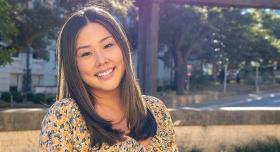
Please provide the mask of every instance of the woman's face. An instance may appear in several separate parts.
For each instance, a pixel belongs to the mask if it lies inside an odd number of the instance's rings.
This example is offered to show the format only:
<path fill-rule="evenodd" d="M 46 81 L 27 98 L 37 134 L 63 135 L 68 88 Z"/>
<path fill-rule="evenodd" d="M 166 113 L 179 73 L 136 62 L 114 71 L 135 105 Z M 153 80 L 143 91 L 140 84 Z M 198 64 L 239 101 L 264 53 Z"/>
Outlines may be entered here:
<path fill-rule="evenodd" d="M 87 85 L 91 87 L 93 92 L 96 91 L 112 91 L 117 89 L 124 74 L 125 68 L 123 59 L 122 50 L 121 49 L 112 36 L 112 35 L 105 27 L 98 23 L 89 23 L 81 29 L 77 37 L 76 44 L 76 57 L 77 65 L 80 75 L 82 79 Z"/>

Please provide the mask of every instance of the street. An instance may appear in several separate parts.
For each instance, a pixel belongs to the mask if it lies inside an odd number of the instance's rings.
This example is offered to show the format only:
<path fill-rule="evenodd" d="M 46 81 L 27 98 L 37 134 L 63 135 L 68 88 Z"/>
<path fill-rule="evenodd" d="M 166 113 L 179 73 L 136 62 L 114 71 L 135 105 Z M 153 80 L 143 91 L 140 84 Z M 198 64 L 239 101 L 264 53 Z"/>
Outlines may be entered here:
<path fill-rule="evenodd" d="M 204 109 L 212 110 L 210 109 L 217 110 L 217 109 L 224 110 L 280 110 L 280 95 L 279 91 L 274 93 L 260 94 L 261 95 L 253 94 L 243 95 L 232 99 L 221 101 L 211 101 L 204 103 L 196 104 L 192 104 L 185 107 L 181 107 L 178 109 L 189 109 L 206 110 Z"/>

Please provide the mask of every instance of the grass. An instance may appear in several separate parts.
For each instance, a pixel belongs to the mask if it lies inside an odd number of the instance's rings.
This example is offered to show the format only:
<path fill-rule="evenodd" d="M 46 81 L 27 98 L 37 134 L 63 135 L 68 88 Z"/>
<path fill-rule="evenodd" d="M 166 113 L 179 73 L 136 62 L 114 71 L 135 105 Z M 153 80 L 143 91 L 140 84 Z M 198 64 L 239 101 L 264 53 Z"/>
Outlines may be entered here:
<path fill-rule="evenodd" d="M 227 150 L 224 152 L 280 152 L 280 142 L 277 138 L 273 137 L 267 137 L 266 139 L 262 140 L 254 140 L 246 144 L 239 145 L 232 147 L 233 149 L 229 148 L 232 150 L 227 151 Z M 201 148 L 194 146 L 196 147 L 193 147 L 189 150 L 184 150 L 184 147 L 179 147 L 179 151 L 182 152 L 203 152 L 205 151 Z"/>
<path fill-rule="evenodd" d="M 250 142 L 249 144 L 236 146 L 235 148 L 235 152 L 280 152 L 280 141 L 274 137 L 267 137 L 267 139 L 265 140 L 258 140 Z"/>

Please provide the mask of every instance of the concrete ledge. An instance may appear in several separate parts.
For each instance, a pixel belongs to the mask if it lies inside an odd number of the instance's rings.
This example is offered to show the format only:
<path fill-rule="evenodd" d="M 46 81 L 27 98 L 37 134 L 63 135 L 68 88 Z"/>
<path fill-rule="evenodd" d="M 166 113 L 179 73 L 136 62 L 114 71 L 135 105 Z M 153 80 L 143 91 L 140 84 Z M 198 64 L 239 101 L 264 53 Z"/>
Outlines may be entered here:
<path fill-rule="evenodd" d="M 253 140 L 262 140 L 268 137 L 273 137 L 280 140 L 280 111 L 272 111 L 268 110 L 256 111 L 253 110 L 245 111 L 209 110 L 181 109 L 182 110 L 171 109 L 170 112 L 175 124 L 176 142 L 181 152 L 189 151 L 194 147 L 202 148 L 204 152 L 224 151 L 231 152 L 234 146 L 246 144 Z M 24 151 L 28 152 L 34 151 L 38 151 L 38 145 L 40 125 L 43 118 L 47 110 L 48 109 L 12 109 L 8 110 L 0 110 L 0 149 L 4 151 L 10 152 Z M 18 146 L 10 146 L 15 144 Z"/>
<path fill-rule="evenodd" d="M 188 126 L 197 125 L 201 126 L 212 125 L 257 125 L 280 124 L 280 110 L 270 111 L 272 110 L 263 110 L 259 111 L 249 110 L 234 111 L 230 110 L 231 111 L 223 110 L 195 110 L 191 109 L 183 110 L 185 109 L 178 110 L 175 109 L 169 110 L 175 126 L 183 126 L 187 125 Z M 0 110 L 0 131 L 17 131 L 32 130 L 36 130 L 40 129 L 40 125 L 43 118 L 47 111 L 47 109 L 36 108 L 30 109 L 18 109 Z"/>
<path fill-rule="evenodd" d="M 38 152 L 39 150 L 39 137 L 40 131 L 38 130 L 34 130 L 32 131 L 14 131 L 4 132 L 0 132 L 0 151 L 3 152 Z"/>
<path fill-rule="evenodd" d="M 188 152 L 194 147 L 200 148 L 205 152 L 234 152 L 234 148 L 235 146 L 247 144 L 255 140 L 264 140 L 268 137 L 273 137 L 280 140 L 280 125 L 222 125 L 216 126 L 179 126 L 175 127 L 176 138 L 176 142 L 179 148 L 179 152 Z M 0 132 L 0 151 L 11 152 L 31 152 L 38 151 L 38 146 L 39 136 L 40 130 L 35 130 L 33 131 L 16 131 Z"/>
<path fill-rule="evenodd" d="M 36 108 L 30 108 L 26 109 L 14 109 L 4 110 L 0 110 L 0 131 L 15 131 L 32 130 L 36 130 L 40 129 L 41 122 L 43 118 L 47 111 L 47 109 Z"/>
<path fill-rule="evenodd" d="M 181 126 L 175 127 L 176 138 L 176 142 L 179 148 L 179 152 L 188 152 L 192 150 L 192 148 L 196 147 L 200 149 L 204 152 L 237 152 L 233 149 L 237 146 L 245 145 L 257 140 L 265 141 L 268 138 L 274 138 L 280 140 L 280 125 L 213 125 L 211 126 Z"/>
<path fill-rule="evenodd" d="M 174 125 L 178 126 L 191 125 L 255 125 L 266 124 L 264 125 L 273 124 L 280 124 L 280 110 L 226 110 L 194 110 L 190 109 L 186 110 L 180 109 L 182 110 L 171 110 L 170 113 L 174 123 Z"/>

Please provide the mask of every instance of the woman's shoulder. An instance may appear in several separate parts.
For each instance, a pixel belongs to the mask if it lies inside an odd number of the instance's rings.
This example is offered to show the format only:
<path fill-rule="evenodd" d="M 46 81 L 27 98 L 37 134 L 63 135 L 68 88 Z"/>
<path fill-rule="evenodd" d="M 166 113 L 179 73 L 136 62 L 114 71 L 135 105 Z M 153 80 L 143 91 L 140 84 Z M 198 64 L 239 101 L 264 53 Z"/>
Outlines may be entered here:
<path fill-rule="evenodd" d="M 155 113 L 156 111 L 156 113 L 161 112 L 167 112 L 167 109 L 163 101 L 160 99 L 156 97 L 148 95 L 142 95 L 143 99 L 146 101 L 146 105 Z"/>
<path fill-rule="evenodd" d="M 158 105 L 163 106 L 164 105 L 163 101 L 160 99 L 154 96 L 146 95 L 142 95 L 143 99 L 145 100 L 148 105 L 157 105 L 160 106 Z"/>
<path fill-rule="evenodd" d="M 51 121 L 53 123 L 60 122 L 64 121 L 64 122 L 73 120 L 75 118 L 80 115 L 79 109 L 77 103 L 71 98 L 63 98 L 63 99 L 55 101 L 52 105 L 48 110 L 42 122 L 42 126 L 48 125 Z"/>
<path fill-rule="evenodd" d="M 77 103 L 73 99 L 69 98 L 65 98 L 55 102 L 49 109 L 44 118 L 41 124 L 40 141 L 40 147 L 41 151 L 55 151 L 57 150 L 62 151 L 72 149 L 80 149 L 84 148 L 88 149 L 90 144 L 90 138 L 88 133 L 86 124 L 79 110 Z"/>
<path fill-rule="evenodd" d="M 69 98 L 63 98 L 63 99 L 55 101 L 49 109 L 49 111 L 56 110 L 71 109 L 78 109 L 77 103 L 73 100 L 75 99 Z"/>

